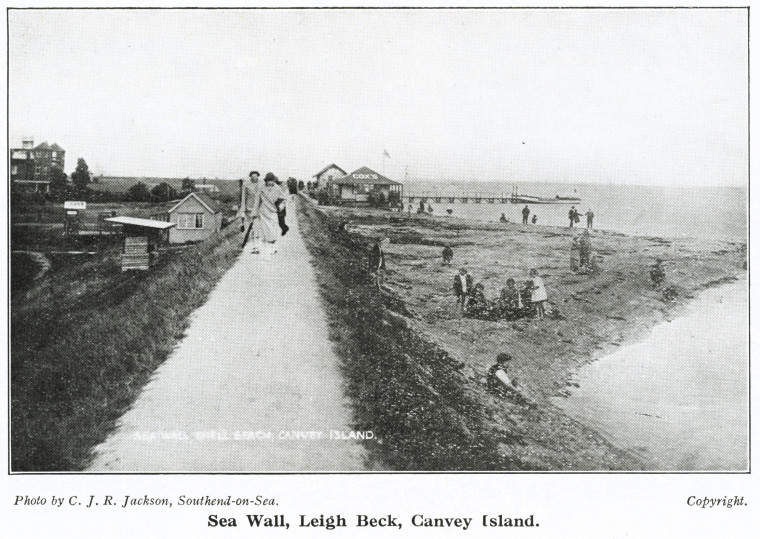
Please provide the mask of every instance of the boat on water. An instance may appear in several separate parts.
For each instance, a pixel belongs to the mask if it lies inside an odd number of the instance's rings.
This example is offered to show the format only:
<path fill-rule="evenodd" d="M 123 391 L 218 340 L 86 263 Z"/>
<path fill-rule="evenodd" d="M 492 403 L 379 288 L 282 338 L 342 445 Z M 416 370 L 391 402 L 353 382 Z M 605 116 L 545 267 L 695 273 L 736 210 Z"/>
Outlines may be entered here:
<path fill-rule="evenodd" d="M 513 204 L 577 204 L 581 202 L 581 199 L 577 197 L 565 197 L 557 195 L 553 198 L 522 194 L 519 194 L 515 188 L 507 200 Z"/>

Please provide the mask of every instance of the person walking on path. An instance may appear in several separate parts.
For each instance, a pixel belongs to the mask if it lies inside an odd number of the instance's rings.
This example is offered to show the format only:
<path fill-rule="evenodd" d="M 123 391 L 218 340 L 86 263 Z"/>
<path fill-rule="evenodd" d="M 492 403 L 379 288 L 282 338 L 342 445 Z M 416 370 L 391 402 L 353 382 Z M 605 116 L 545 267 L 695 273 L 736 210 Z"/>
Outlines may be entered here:
<path fill-rule="evenodd" d="M 537 270 L 535 268 L 530 270 L 530 275 L 532 283 L 531 303 L 536 306 L 536 319 L 543 320 L 545 312 L 544 305 L 548 298 L 543 279 L 538 274 Z"/>
<path fill-rule="evenodd" d="M 471 275 L 469 275 L 466 268 L 462 267 L 459 272 L 459 274 L 454 277 L 453 287 L 454 293 L 457 298 L 457 303 L 462 313 L 464 313 L 466 309 L 466 301 L 468 297 L 473 289 L 473 280 Z"/>
<path fill-rule="evenodd" d="M 594 212 L 589 208 L 588 213 L 587 211 L 585 215 L 587 220 L 587 228 L 589 229 L 593 229 Z"/>
<path fill-rule="evenodd" d="M 245 232 L 245 238 L 243 244 L 243 248 L 249 237 L 252 235 L 253 253 L 259 253 L 261 233 L 259 224 L 254 221 L 253 214 L 253 208 L 255 199 L 260 187 L 259 182 L 259 171 L 251 171 L 249 174 L 249 182 L 243 186 L 241 193 L 241 201 L 239 214 L 241 218 L 241 232 Z"/>
<path fill-rule="evenodd" d="M 530 214 L 530 210 L 527 204 L 522 210 L 522 223 L 527 226 Z"/>
<path fill-rule="evenodd" d="M 281 206 L 284 202 L 285 196 L 280 187 L 276 182 L 277 178 L 273 173 L 268 172 L 264 179 L 264 186 L 258 190 L 254 199 L 252 211 L 252 215 L 254 219 L 258 218 L 260 220 L 261 232 L 263 243 L 262 245 L 264 254 L 268 256 L 277 252 L 275 244 L 281 234 L 278 215 Z"/>

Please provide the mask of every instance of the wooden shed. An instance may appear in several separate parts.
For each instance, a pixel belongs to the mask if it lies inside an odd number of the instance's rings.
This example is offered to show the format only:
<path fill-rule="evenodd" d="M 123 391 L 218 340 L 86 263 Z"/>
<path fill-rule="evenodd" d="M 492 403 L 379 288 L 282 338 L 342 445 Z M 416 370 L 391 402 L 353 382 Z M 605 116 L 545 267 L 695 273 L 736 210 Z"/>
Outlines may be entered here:
<path fill-rule="evenodd" d="M 125 237 L 125 241 L 122 256 L 122 271 L 135 270 L 147 270 L 157 257 L 160 244 L 168 242 L 169 230 L 176 225 L 168 222 L 131 217 L 120 216 L 103 219 L 104 221 L 121 226 L 122 232 Z"/>

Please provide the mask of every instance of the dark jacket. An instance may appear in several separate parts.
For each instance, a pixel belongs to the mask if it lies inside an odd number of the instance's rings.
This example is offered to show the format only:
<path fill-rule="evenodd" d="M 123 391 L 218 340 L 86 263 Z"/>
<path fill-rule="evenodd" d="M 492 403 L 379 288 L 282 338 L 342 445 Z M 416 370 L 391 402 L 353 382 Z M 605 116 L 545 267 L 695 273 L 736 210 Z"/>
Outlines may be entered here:
<path fill-rule="evenodd" d="M 459 274 L 454 276 L 453 289 L 456 296 L 461 296 L 463 293 L 461 280 Z M 465 280 L 467 287 L 467 294 L 471 293 L 473 289 L 473 281 L 471 275 L 467 274 Z"/>
<path fill-rule="evenodd" d="M 386 270 L 384 253 L 378 243 L 375 243 L 370 250 L 369 257 L 369 271 L 374 272 L 380 269 Z"/>

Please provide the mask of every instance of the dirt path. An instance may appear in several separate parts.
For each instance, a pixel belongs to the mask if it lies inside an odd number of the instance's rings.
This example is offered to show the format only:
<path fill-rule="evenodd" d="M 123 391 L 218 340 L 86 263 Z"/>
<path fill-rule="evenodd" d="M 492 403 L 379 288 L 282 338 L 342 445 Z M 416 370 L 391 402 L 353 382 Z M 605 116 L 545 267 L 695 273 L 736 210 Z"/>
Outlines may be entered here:
<path fill-rule="evenodd" d="M 339 361 L 328 340 L 328 330 L 309 256 L 295 221 L 295 210 L 289 211 L 290 233 L 278 243 L 280 251 L 269 260 L 250 253 L 250 246 L 217 285 L 206 304 L 194 313 L 186 335 L 164 364 L 158 368 L 134 405 L 119 421 L 115 432 L 95 449 L 90 471 L 323 471 L 365 469 L 366 456 L 362 447 L 353 440 L 330 439 L 331 430 L 348 432 L 352 414 L 343 392 Z"/>

